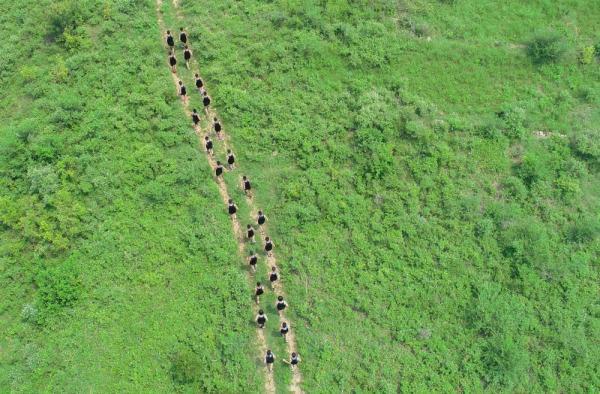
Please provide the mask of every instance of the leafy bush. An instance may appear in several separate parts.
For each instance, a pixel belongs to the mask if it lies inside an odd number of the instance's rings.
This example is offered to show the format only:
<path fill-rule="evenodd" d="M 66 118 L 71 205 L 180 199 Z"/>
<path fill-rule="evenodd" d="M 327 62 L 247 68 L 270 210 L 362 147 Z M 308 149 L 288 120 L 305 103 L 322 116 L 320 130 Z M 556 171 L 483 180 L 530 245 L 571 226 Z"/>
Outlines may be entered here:
<path fill-rule="evenodd" d="M 530 57 L 534 64 L 556 63 L 562 60 L 567 51 L 567 44 L 561 35 L 553 31 L 543 31 L 535 34 L 527 44 L 526 48 L 528 56 Z"/>
<path fill-rule="evenodd" d="M 569 240 L 573 242 L 577 242 L 581 243 L 591 241 L 597 238 L 600 234 L 600 220 L 596 217 L 587 217 L 576 221 L 571 227 L 568 232 L 568 236 Z"/>
<path fill-rule="evenodd" d="M 586 46 L 580 49 L 578 56 L 578 59 L 580 63 L 584 65 L 588 65 L 593 63 L 595 59 L 595 50 L 594 46 L 589 45 L 591 46 Z"/>
<path fill-rule="evenodd" d="M 81 285 L 79 281 L 79 276 L 76 270 L 76 266 L 73 260 L 66 261 L 40 271 L 35 278 L 35 282 L 38 288 L 38 304 L 40 311 L 39 315 L 42 321 L 47 319 L 58 313 L 63 308 L 72 306 L 79 298 L 81 291 Z"/>
<path fill-rule="evenodd" d="M 171 358 L 171 377 L 176 384 L 182 385 L 194 383 L 200 376 L 202 372 L 202 365 L 198 356 L 190 350 L 182 350 L 173 354 Z"/>
<path fill-rule="evenodd" d="M 573 134 L 571 138 L 571 145 L 574 150 L 587 159 L 597 162 L 600 161 L 600 130 L 584 130 L 584 131 Z"/>

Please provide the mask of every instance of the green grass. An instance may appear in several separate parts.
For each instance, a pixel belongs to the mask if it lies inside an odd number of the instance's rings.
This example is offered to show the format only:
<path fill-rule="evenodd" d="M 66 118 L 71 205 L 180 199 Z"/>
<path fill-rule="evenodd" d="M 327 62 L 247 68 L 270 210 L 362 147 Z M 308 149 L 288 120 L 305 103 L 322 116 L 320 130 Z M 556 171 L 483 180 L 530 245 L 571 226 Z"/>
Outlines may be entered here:
<path fill-rule="evenodd" d="M 182 5 L 200 63 L 212 96 L 237 149 L 241 165 L 254 182 L 258 202 L 272 220 L 271 227 L 285 281 L 303 363 L 304 388 L 309 392 L 355 391 L 592 391 L 597 388 L 598 292 L 598 153 L 588 136 L 598 136 L 598 63 L 581 67 L 569 53 L 561 63 L 537 66 L 528 58 L 524 47 L 538 28 L 552 28 L 562 34 L 571 52 L 593 41 L 599 9 L 590 2 L 510 2 L 503 6 L 492 2 L 386 2 L 370 3 L 274 1 L 200 3 L 184 1 Z M 537 137 L 535 131 L 551 132 L 551 137 Z"/>
<path fill-rule="evenodd" d="M 341 1 L 259 0 L 204 2 L 180 0 L 185 21 L 177 21 L 171 2 L 165 0 L 162 11 L 169 29 L 188 28 L 196 60 L 239 160 L 239 171 L 224 176 L 243 225 L 254 221 L 238 183 L 241 175 L 250 176 L 259 209 L 265 210 L 288 297 L 290 318 L 301 356 L 305 392 L 596 392 L 600 386 L 598 296 L 600 249 L 600 146 L 600 71 L 597 58 L 585 66 L 577 62 L 580 49 L 596 45 L 600 9 L 591 1 L 509 1 L 425 0 Z M 0 43 L 0 114 L 0 332 L 0 388 L 16 392 L 259 392 L 263 387 L 251 313 L 252 294 L 223 205 L 200 146 L 174 92 L 152 0 L 23 2 L 0 5 L 0 22 L 8 32 Z M 566 49 L 558 61 L 540 64 L 528 57 L 526 45 L 549 30 Z M 266 340 L 279 359 L 288 357 L 279 334 L 273 295 L 269 291 L 261 302 L 269 317 Z M 190 92 L 192 108 L 202 106 L 178 49 L 178 69 Z M 279 361 L 274 369 L 278 391 L 284 392 L 292 374 Z M 257 277 L 267 284 L 266 268 L 261 257 Z M 223 147 L 216 141 L 218 159 L 224 159 Z"/>
<path fill-rule="evenodd" d="M 251 302 L 230 224 L 208 167 L 172 87 L 152 1 L 130 1 L 110 3 L 91 1 L 34 2 L 26 1 L 0 7 L 2 25 L 12 32 L 0 45 L 3 124 L 0 128 L 0 299 L 0 386 L 4 392 L 178 392 L 259 390 L 263 383 L 256 371 L 257 357 L 249 307 Z"/>

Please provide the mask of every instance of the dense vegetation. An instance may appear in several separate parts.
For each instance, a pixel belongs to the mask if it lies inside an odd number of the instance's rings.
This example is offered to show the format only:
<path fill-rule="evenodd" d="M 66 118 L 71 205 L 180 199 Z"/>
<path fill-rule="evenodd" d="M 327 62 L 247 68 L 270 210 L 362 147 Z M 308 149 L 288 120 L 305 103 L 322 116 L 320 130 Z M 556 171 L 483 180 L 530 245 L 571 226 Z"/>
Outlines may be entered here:
<path fill-rule="evenodd" d="M 590 1 L 351 1 L 222 1 L 216 2 L 180 1 L 199 57 L 212 94 L 247 172 L 257 185 L 257 199 L 270 216 L 298 336 L 306 391 L 424 392 L 429 391 L 596 391 L 600 385 L 598 296 L 600 157 L 600 76 L 596 48 L 600 9 Z"/>
<path fill-rule="evenodd" d="M 176 98 L 165 59 L 153 1 L 24 1 L 0 4 L 1 43 L 0 82 L 2 86 L 0 140 L 0 354 L 0 392 L 139 392 L 208 391 L 229 392 L 262 387 L 261 376 L 255 373 L 256 350 L 252 342 L 253 332 L 247 321 L 250 300 L 229 224 L 205 160 L 199 153 L 196 140 Z"/>
<path fill-rule="evenodd" d="M 599 260 L 600 250 L 600 131 L 599 9 L 593 1 L 342 0 L 204 1 L 179 0 L 203 74 L 246 174 L 254 181 L 257 200 L 269 216 L 303 362 L 304 387 L 307 392 L 546 391 L 594 392 L 600 388 Z M 249 316 L 250 293 L 220 198 L 171 86 L 152 0 L 23 0 L 0 5 L 4 36 L 0 43 L 1 124 L 0 129 L 0 362 L 0 387 L 17 392 L 257 391 L 262 388 Z M 240 191 L 234 193 L 243 221 L 249 216 Z M 278 388 L 290 377 L 276 365 Z M 230 173 L 226 182 L 236 191 L 237 178 Z M 176 23 L 167 1 L 167 23 Z"/>

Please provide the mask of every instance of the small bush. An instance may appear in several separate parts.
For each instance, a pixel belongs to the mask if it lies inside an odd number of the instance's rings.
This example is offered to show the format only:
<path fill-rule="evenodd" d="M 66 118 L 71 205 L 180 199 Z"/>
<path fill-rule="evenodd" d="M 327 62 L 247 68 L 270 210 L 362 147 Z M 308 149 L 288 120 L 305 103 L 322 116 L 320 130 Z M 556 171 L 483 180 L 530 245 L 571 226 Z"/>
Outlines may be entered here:
<path fill-rule="evenodd" d="M 593 63 L 595 59 L 595 54 L 596 52 L 594 46 L 589 45 L 591 46 L 586 46 L 580 49 L 580 51 L 578 57 L 580 64 L 584 65 L 588 65 Z"/>
<path fill-rule="evenodd" d="M 571 147 L 579 154 L 587 159 L 594 161 L 600 161 L 600 132 L 597 130 L 586 130 L 575 134 L 571 138 Z"/>
<path fill-rule="evenodd" d="M 38 290 L 38 304 L 40 311 L 39 315 L 42 320 L 50 317 L 55 314 L 62 308 L 72 306 L 78 299 L 81 291 L 79 279 L 73 261 L 66 261 L 63 263 L 40 271 L 35 280 Z"/>
<path fill-rule="evenodd" d="M 174 383 L 182 385 L 194 383 L 202 373 L 202 365 L 198 357 L 192 351 L 178 351 L 171 357 L 171 375 Z"/>
<path fill-rule="evenodd" d="M 544 31 L 536 34 L 527 44 L 527 53 L 535 65 L 536 64 L 556 63 L 562 60 L 567 51 L 567 44 L 561 35 L 556 32 L 550 31 Z"/>

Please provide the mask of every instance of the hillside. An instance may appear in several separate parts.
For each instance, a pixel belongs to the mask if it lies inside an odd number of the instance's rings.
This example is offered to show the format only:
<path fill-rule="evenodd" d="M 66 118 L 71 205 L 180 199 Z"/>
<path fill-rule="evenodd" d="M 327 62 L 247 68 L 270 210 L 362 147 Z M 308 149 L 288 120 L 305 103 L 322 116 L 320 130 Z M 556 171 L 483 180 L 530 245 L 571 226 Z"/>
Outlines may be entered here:
<path fill-rule="evenodd" d="M 157 13 L 155 0 L 20 1 L 18 6 L 0 5 L 0 20 L 8 38 L 0 43 L 3 123 L 0 127 L 0 337 L 0 386 L 15 392 L 61 391 L 78 392 L 260 392 L 270 377 L 261 364 L 262 346 L 254 325 L 253 280 L 267 275 L 262 256 L 256 276 L 248 270 L 238 251 L 252 249 L 233 231 L 222 199 L 224 189 L 239 205 L 238 226 L 252 221 L 256 207 L 266 212 L 289 307 L 288 315 L 301 358 L 302 389 L 306 392 L 594 392 L 600 388 L 599 314 L 600 208 L 600 7 L 593 1 L 388 0 L 378 1 L 165 1 Z M 180 61 L 177 75 L 191 88 L 195 66 L 199 69 L 227 134 L 225 143 L 215 139 L 217 160 L 225 155 L 226 143 L 237 155 L 238 168 L 216 182 L 198 138 L 211 125 L 205 118 L 195 135 L 167 67 L 161 22 L 173 30 L 185 25 L 192 43 L 195 63 L 190 71 Z M 263 298 L 272 317 L 264 342 L 282 359 L 288 350 L 277 334 L 273 291 Z M 283 392 L 294 376 L 278 361 L 272 378 L 278 392 Z M 238 183 L 242 173 L 252 179 L 254 198 L 246 199 Z M 202 105 L 195 91 L 188 109 Z"/>

